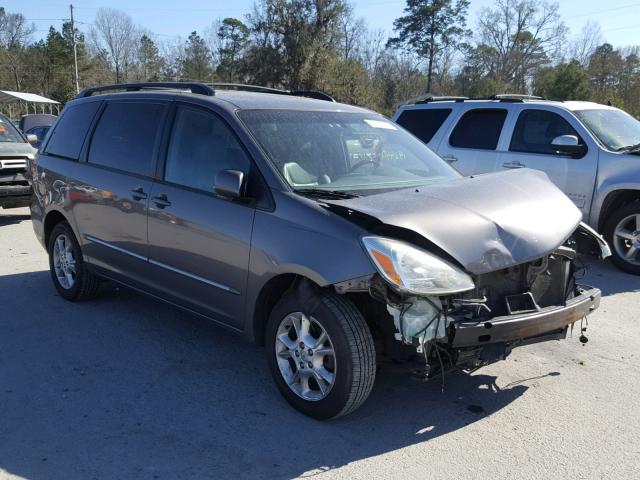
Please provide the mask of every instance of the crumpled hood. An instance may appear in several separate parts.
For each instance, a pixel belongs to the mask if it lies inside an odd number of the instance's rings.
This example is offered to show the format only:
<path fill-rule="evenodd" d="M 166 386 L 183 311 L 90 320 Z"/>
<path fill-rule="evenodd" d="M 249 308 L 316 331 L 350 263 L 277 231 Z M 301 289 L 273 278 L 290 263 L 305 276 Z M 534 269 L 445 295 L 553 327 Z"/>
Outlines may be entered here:
<path fill-rule="evenodd" d="M 326 202 L 346 207 L 374 217 L 386 224 L 415 231 L 448 253 L 473 274 L 482 274 L 536 259 L 549 253 L 562 244 L 577 227 L 581 219 L 581 213 L 570 200 L 553 184 L 543 172 L 527 169 L 519 169 L 467 178 L 457 179 L 438 184 L 343 200 L 331 200 Z"/>

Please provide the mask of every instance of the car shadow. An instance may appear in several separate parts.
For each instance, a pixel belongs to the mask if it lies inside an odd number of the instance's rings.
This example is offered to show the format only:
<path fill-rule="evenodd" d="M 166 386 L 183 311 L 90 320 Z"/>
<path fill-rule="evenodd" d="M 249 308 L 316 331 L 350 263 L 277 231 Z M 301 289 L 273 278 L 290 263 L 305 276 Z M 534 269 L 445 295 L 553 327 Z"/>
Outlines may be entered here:
<path fill-rule="evenodd" d="M 9 213 L 5 210 L 0 209 L 0 227 L 10 225 L 17 224 L 31 219 L 30 214 L 24 214 L 20 213 L 20 214 Z"/>
<path fill-rule="evenodd" d="M 580 257 L 586 268 L 584 277 L 578 282 L 599 288 L 602 292 L 603 296 L 615 295 L 620 293 L 640 291 L 640 276 L 627 273 L 621 270 L 609 259 L 602 261 L 589 257 Z"/>
<path fill-rule="evenodd" d="M 331 470 L 352 462 L 432 440 L 484 419 L 509 405 L 528 390 L 526 377 L 500 389 L 492 375 L 455 373 L 445 376 L 444 390 L 440 376 L 425 383 L 405 373 L 403 367 L 382 365 L 371 398 L 351 416 L 323 423 L 306 417 L 291 409 L 277 391 L 264 360 L 264 350 L 211 323 L 125 289 L 109 288 L 91 302 L 73 303 L 62 301 L 53 288 L 47 271 L 0 276 L 0 303 L 8 309 L 0 317 L 0 419 L 4 439 L 0 444 L 0 470 L 31 479 L 66 478 L 288 478 Z M 549 382 L 559 373 L 549 372 Z"/>

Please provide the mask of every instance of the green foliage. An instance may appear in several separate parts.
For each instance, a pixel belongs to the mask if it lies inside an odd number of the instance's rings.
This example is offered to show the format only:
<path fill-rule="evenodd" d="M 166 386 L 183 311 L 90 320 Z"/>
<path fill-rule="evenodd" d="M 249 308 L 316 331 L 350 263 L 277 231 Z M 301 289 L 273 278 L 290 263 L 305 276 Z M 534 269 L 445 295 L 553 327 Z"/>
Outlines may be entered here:
<path fill-rule="evenodd" d="M 389 39 L 388 45 L 393 47 L 398 46 L 405 47 L 427 61 L 427 82 L 426 89 L 429 93 L 432 89 L 433 70 L 436 57 L 446 49 L 457 46 L 461 38 L 471 34 L 466 29 L 466 17 L 469 4 L 468 0 L 435 0 L 407 0 L 407 6 L 404 11 L 406 15 L 394 20 L 394 29 L 399 35 Z"/>
<path fill-rule="evenodd" d="M 588 75 L 577 60 L 573 60 L 569 62 L 560 64 L 554 67 L 549 67 L 541 68 L 537 73 L 534 82 L 534 94 L 550 99 L 557 100 L 588 100 L 591 96 L 592 90 Z"/>
<path fill-rule="evenodd" d="M 238 82 L 242 81 L 242 74 L 245 64 L 243 56 L 246 47 L 249 42 L 250 29 L 241 21 L 234 18 L 225 18 L 222 22 L 217 32 L 217 36 L 219 40 L 218 55 L 218 65 L 215 72 L 222 81 L 231 82 Z"/>
<path fill-rule="evenodd" d="M 185 47 L 184 59 L 182 61 L 182 80 L 189 80 L 210 81 L 212 72 L 212 58 L 211 53 L 204 39 L 198 35 L 196 31 L 192 31 L 186 42 Z"/>

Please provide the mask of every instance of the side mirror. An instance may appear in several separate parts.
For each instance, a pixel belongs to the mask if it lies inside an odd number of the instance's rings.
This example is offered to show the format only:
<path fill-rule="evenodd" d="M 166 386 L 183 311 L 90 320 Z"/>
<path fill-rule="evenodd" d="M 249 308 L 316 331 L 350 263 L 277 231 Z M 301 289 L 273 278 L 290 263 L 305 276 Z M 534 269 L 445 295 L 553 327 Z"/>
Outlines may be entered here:
<path fill-rule="evenodd" d="M 27 141 L 32 145 L 37 144 L 38 140 L 38 139 L 37 135 L 33 134 L 27 134 L 26 137 Z"/>
<path fill-rule="evenodd" d="M 577 136 L 573 135 L 563 135 L 556 137 L 552 140 L 551 145 L 555 149 L 556 153 L 564 155 L 569 155 L 575 158 L 578 158 L 582 156 L 586 153 L 586 146 L 579 144 L 579 140 Z"/>
<path fill-rule="evenodd" d="M 219 195 L 230 198 L 242 198 L 245 196 L 246 176 L 243 171 L 233 170 L 222 170 L 215 176 L 214 192 Z"/>

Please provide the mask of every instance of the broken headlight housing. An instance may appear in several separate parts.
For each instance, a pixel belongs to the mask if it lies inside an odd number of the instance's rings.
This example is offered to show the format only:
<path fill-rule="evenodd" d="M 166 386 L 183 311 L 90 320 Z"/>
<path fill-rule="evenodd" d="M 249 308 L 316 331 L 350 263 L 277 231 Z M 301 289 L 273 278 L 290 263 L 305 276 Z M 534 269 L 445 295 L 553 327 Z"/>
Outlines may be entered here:
<path fill-rule="evenodd" d="M 362 238 L 363 245 L 380 273 L 386 281 L 402 292 L 420 295 L 447 295 L 470 290 L 475 287 L 472 279 L 465 273 L 456 267 L 432 254 L 404 242 L 382 237 L 368 236 Z"/>

